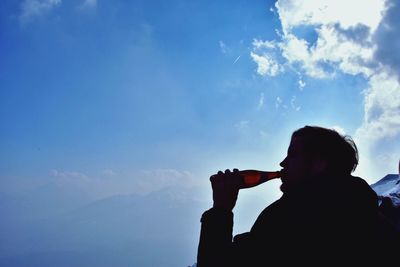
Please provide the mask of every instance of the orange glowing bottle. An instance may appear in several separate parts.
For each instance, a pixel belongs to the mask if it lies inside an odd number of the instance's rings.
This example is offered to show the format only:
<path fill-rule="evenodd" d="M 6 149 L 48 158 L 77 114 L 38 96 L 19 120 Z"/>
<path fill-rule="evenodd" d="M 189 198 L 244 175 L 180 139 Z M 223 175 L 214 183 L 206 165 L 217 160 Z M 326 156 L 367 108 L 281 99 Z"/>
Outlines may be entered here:
<path fill-rule="evenodd" d="M 242 181 L 243 183 L 240 188 L 242 189 L 247 188 L 253 187 L 273 179 L 281 177 L 281 173 L 278 171 L 269 171 L 249 170 L 241 170 L 243 171 L 239 171 L 239 175 L 242 177 Z"/>

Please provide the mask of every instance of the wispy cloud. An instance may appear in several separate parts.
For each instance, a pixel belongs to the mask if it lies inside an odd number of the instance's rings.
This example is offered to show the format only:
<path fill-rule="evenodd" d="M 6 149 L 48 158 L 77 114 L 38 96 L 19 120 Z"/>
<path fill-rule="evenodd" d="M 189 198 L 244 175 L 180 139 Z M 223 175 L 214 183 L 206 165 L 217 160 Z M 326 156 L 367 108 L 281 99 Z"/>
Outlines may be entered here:
<path fill-rule="evenodd" d="M 147 193 L 155 191 L 173 186 L 186 187 L 191 187 L 195 185 L 197 181 L 192 174 L 188 171 L 183 171 L 175 169 L 154 169 L 152 170 L 142 170 L 138 173 L 134 183 L 137 192 L 143 193 Z"/>
<path fill-rule="evenodd" d="M 193 174 L 189 171 L 174 169 L 166 169 L 158 168 L 160 169 L 139 170 L 131 171 L 128 173 L 117 172 L 111 169 L 102 169 L 97 176 L 93 175 L 88 175 L 84 173 L 76 171 L 69 171 L 53 169 L 49 173 L 53 183 L 57 184 L 60 186 L 75 187 L 88 193 L 97 198 L 102 198 L 114 195 L 123 194 L 130 194 L 134 193 L 143 195 L 171 187 L 190 188 L 199 185 L 199 180 L 195 179 Z"/>
<path fill-rule="evenodd" d="M 293 110 L 298 111 L 301 109 L 301 106 L 297 105 L 296 102 L 296 98 L 297 98 L 296 96 L 292 96 L 291 102 L 291 106 Z"/>
<path fill-rule="evenodd" d="M 96 8 L 97 6 L 97 0 L 84 0 L 84 1 L 81 6 L 83 8 Z"/>
<path fill-rule="evenodd" d="M 50 171 L 51 175 L 55 177 L 62 178 L 80 179 L 87 179 L 88 177 L 86 174 L 78 172 L 72 171 L 61 171 L 53 169 L 53 170 Z"/>
<path fill-rule="evenodd" d="M 229 48 L 228 47 L 224 42 L 220 40 L 219 42 L 219 46 L 222 53 L 225 54 L 229 52 Z"/>
<path fill-rule="evenodd" d="M 273 49 L 277 48 L 278 44 L 275 40 L 269 41 L 263 41 L 258 39 L 254 39 L 252 43 L 252 44 L 255 49 L 262 49 L 264 48 Z"/>
<path fill-rule="evenodd" d="M 41 16 L 49 12 L 56 7 L 60 5 L 62 1 L 60 0 L 24 0 L 21 4 L 21 13 L 19 17 L 20 22 L 23 24 L 30 22 L 36 18 Z"/>
<path fill-rule="evenodd" d="M 278 98 L 277 96 L 275 104 L 276 109 L 277 109 L 281 106 L 283 101 L 282 100 L 279 96 Z"/>
<path fill-rule="evenodd" d="M 253 49 L 250 54 L 257 66 L 257 73 L 264 76 L 275 76 L 289 69 L 308 77 L 322 79 L 333 79 L 338 72 L 350 75 L 362 75 L 369 84 L 364 93 L 364 121 L 359 127 L 355 135 L 359 143 L 368 148 L 367 150 L 377 154 L 377 144 L 386 138 L 400 137 L 400 56 L 398 52 L 400 48 L 399 42 L 395 41 L 400 33 L 400 6 L 396 0 L 356 0 L 352 1 L 338 0 L 304 1 L 284 0 L 278 0 L 275 5 L 282 27 L 282 32 L 278 32 L 277 40 L 253 41 Z M 298 35 L 296 30 L 299 26 L 315 33 L 316 40 L 307 39 Z M 400 138 L 392 140 L 395 147 L 400 147 Z M 301 78 L 298 83 L 300 89 L 304 88 L 304 82 Z M 276 107 L 280 106 L 282 101 L 277 98 Z M 364 12 L 353 12 L 361 8 Z M 289 66 L 280 69 L 276 66 Z M 290 103 L 294 107 L 294 99 Z"/>
<path fill-rule="evenodd" d="M 248 128 L 249 122 L 248 120 L 243 120 L 239 121 L 239 122 L 235 124 L 235 126 L 238 130 L 242 130 Z"/>
<path fill-rule="evenodd" d="M 257 109 L 260 110 L 264 105 L 264 93 L 261 93 L 260 96 L 258 103 Z"/>
<path fill-rule="evenodd" d="M 110 169 L 105 169 L 101 171 L 101 174 L 105 176 L 112 177 L 110 176 L 115 176 L 116 174 L 116 172 L 114 170 Z"/>
<path fill-rule="evenodd" d="M 86 184 L 90 182 L 91 179 L 84 173 L 75 171 L 62 171 L 54 169 L 50 170 L 50 175 L 54 178 L 53 182 L 59 185 L 73 185 L 81 187 L 86 185 Z"/>
<path fill-rule="evenodd" d="M 97 6 L 97 0 L 81 0 L 81 2 L 77 5 L 76 9 L 81 12 L 89 12 L 95 10 L 96 10 Z"/>
<path fill-rule="evenodd" d="M 306 85 L 306 83 L 300 78 L 298 81 L 299 89 L 302 90 L 303 90 Z"/>

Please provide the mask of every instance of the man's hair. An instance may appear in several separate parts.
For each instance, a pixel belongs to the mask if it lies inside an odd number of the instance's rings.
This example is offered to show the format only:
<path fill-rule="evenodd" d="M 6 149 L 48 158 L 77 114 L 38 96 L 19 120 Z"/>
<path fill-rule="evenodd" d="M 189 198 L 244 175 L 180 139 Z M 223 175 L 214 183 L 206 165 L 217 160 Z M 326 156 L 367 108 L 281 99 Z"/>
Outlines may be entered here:
<path fill-rule="evenodd" d="M 345 135 L 343 136 L 334 130 L 315 126 L 306 126 L 295 131 L 292 135 L 292 137 L 301 138 L 303 142 L 306 155 L 315 158 L 325 159 L 328 162 L 327 171 L 331 173 L 340 174 L 349 174 L 355 170 L 358 163 L 358 151 L 354 142 L 350 136 Z"/>

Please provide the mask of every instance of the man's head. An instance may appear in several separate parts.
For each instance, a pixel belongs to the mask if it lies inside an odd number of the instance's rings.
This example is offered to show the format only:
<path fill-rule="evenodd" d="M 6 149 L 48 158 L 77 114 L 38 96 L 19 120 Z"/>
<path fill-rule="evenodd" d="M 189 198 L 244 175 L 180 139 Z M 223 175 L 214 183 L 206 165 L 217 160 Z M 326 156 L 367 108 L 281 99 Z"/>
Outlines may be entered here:
<path fill-rule="evenodd" d="M 279 164 L 283 167 L 282 176 L 282 181 L 284 186 L 289 186 L 296 185 L 308 179 L 317 175 L 336 175 L 341 176 L 351 174 L 355 169 L 358 163 L 358 152 L 355 144 L 350 137 L 341 135 L 334 130 L 313 126 L 306 126 L 295 131 L 292 135 L 291 142 L 289 147 L 287 157 Z"/>

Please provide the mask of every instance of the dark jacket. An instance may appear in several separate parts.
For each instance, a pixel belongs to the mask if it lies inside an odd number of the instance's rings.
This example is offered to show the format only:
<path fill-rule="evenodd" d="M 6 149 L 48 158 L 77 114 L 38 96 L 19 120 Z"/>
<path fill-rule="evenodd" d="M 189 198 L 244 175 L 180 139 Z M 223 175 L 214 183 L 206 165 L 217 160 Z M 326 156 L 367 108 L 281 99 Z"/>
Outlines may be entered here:
<path fill-rule="evenodd" d="M 250 232 L 238 235 L 232 240 L 233 212 L 212 208 L 204 213 L 201 220 L 202 224 L 198 253 L 198 267 L 225 266 L 290 266 L 303 264 L 325 266 L 329 265 L 368 264 L 396 259 L 399 247 L 399 238 L 392 225 L 379 213 L 377 196 L 365 181 L 360 178 L 349 176 L 344 177 L 316 177 L 308 182 L 284 192 L 281 198 L 266 208 L 258 217 Z"/>

